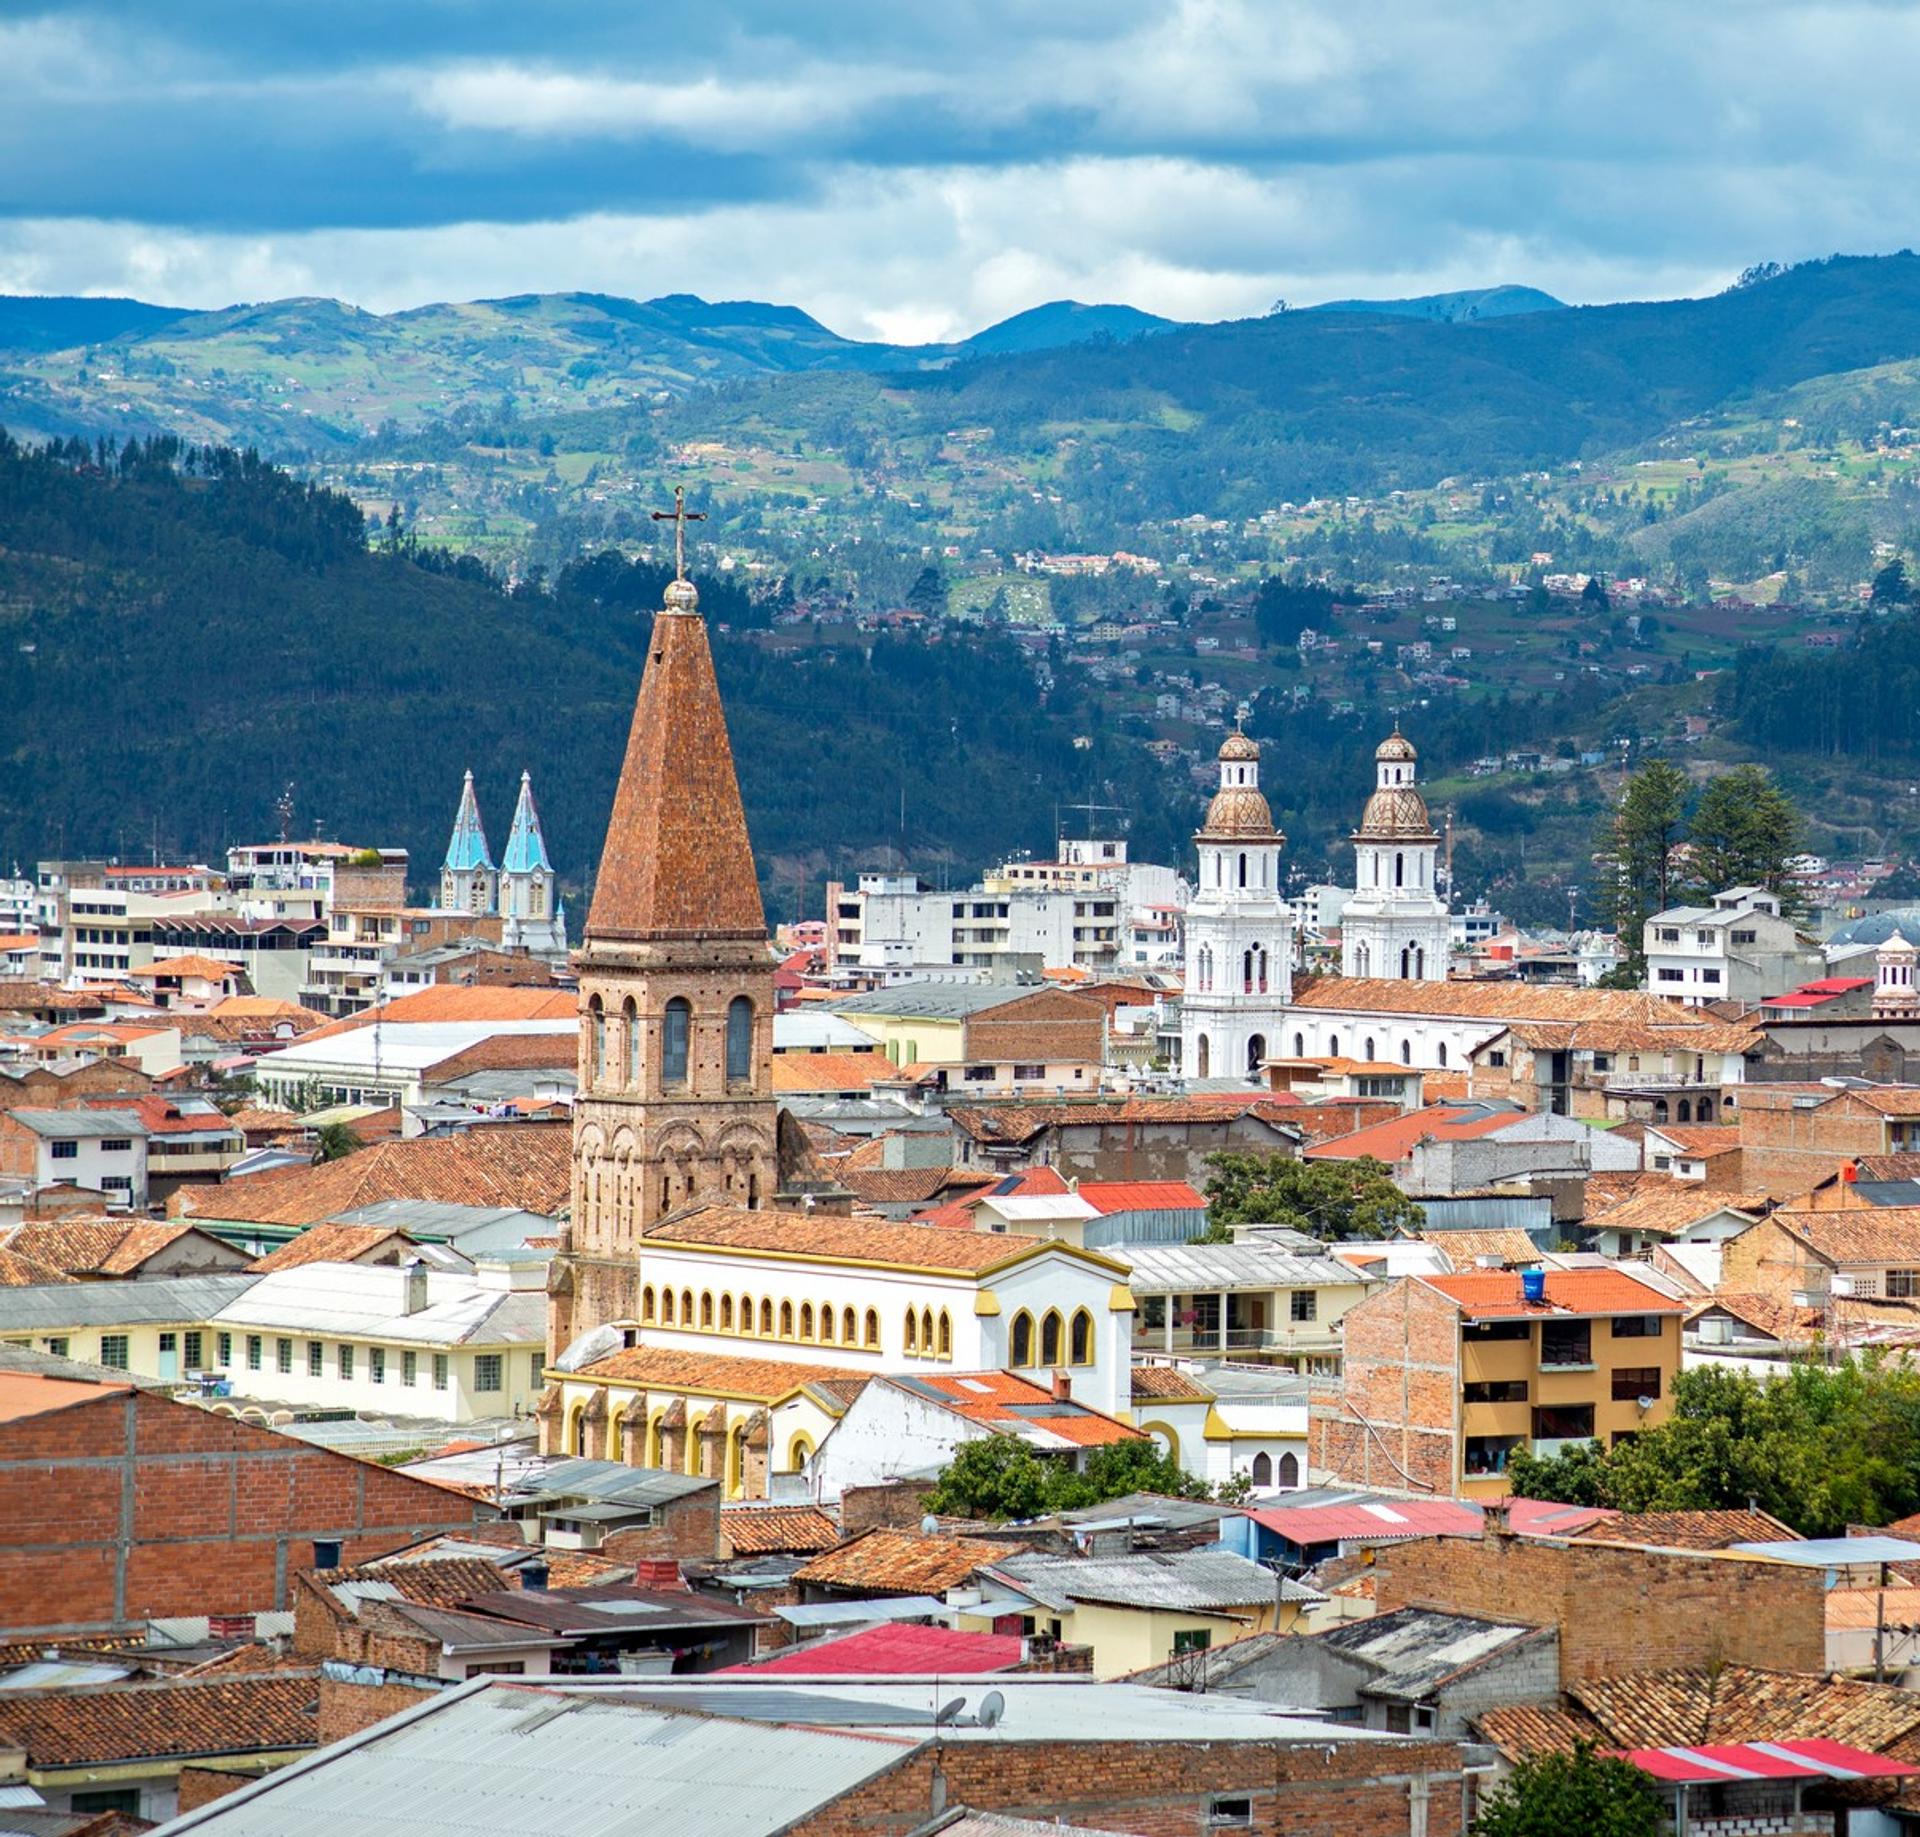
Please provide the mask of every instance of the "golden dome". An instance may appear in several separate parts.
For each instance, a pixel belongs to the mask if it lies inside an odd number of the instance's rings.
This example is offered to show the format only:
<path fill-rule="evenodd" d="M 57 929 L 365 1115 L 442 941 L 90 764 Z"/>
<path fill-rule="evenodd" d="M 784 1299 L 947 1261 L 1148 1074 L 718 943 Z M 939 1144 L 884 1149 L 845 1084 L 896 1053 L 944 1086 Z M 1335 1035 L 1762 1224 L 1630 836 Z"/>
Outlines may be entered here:
<path fill-rule="evenodd" d="M 1378 790 L 1368 799 L 1359 829 L 1355 831 L 1355 840 L 1408 840 L 1429 841 L 1437 839 L 1424 798 L 1411 786 L 1394 786 Z"/>
<path fill-rule="evenodd" d="M 1413 762 L 1417 760 L 1417 752 L 1412 743 L 1401 734 L 1396 723 L 1393 733 L 1376 748 L 1376 762 Z"/>
<path fill-rule="evenodd" d="M 1260 746 L 1242 731 L 1237 729 L 1229 734 L 1219 750 L 1218 759 L 1222 762 L 1257 762 L 1260 757 Z"/>
<path fill-rule="evenodd" d="M 1208 839 L 1242 839 L 1268 841 L 1278 839 L 1268 801 L 1259 791 L 1247 787 L 1228 787 L 1217 792 L 1210 803 L 1200 835 Z"/>

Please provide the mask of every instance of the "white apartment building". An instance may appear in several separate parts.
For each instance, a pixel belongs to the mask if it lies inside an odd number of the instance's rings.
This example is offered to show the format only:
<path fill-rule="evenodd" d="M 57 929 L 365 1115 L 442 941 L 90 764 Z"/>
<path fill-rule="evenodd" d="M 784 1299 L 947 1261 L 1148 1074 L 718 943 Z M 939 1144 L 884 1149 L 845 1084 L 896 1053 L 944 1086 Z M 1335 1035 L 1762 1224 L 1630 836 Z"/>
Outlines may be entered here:
<path fill-rule="evenodd" d="M 1782 914 L 1780 896 L 1760 887 L 1735 887 L 1714 895 L 1709 906 L 1675 906 L 1647 919 L 1643 938 L 1647 969 L 1646 990 L 1691 1005 L 1727 1000 L 1751 1005 L 1822 976 L 1827 966 L 1819 945 Z"/>
<path fill-rule="evenodd" d="M 264 1274 L 209 1319 L 201 1344 L 203 1369 L 226 1382 L 233 1398 L 304 1410 L 323 1409 L 458 1422 L 526 1413 L 540 1394 L 545 1357 L 545 1260 L 481 1263 L 472 1274 L 430 1270 L 418 1261 L 401 1267 L 314 1262 Z"/>
<path fill-rule="evenodd" d="M 98 1109 L 15 1109 L 0 1119 L 0 1137 L 9 1171 L 31 1180 L 34 1190 L 65 1185 L 101 1193 L 106 1203 L 142 1210 L 148 1201 L 148 1129 L 135 1111 Z"/>
<path fill-rule="evenodd" d="M 1059 889 L 1041 885 L 983 884 L 951 892 L 939 891 L 914 874 L 863 873 L 852 889 L 830 882 L 827 895 L 835 968 L 868 971 L 936 964 L 988 967 L 1025 961 L 1033 967 L 1114 968 L 1119 962 L 1121 926 L 1127 908 L 1118 893 L 1096 886 Z"/>

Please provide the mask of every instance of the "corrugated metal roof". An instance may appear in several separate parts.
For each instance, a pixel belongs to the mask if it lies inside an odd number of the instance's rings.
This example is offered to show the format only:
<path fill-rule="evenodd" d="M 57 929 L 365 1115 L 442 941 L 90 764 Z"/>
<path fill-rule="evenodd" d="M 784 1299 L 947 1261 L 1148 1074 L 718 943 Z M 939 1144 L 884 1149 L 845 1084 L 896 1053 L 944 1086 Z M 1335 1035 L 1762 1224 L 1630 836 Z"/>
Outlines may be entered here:
<path fill-rule="evenodd" d="M 1005 1559 L 986 1568 L 987 1576 L 1058 1611 L 1081 1601 L 1132 1607 L 1206 1612 L 1269 1605 L 1276 1600 L 1310 1602 L 1324 1599 L 1317 1591 L 1285 1578 L 1227 1550 L 1200 1550 L 1162 1553 L 1142 1553 L 1105 1559 L 1028 1555 Z"/>
<path fill-rule="evenodd" d="M 717 1485 L 712 1477 L 691 1476 L 657 1469 L 636 1469 L 617 1462 L 565 1457 L 546 1460 L 538 1470 L 518 1478 L 502 1502 L 509 1509 L 559 1500 L 579 1499 L 625 1506 L 664 1504 Z"/>
<path fill-rule="evenodd" d="M 148 1129 L 135 1110 L 58 1110 L 16 1109 L 9 1112 L 13 1119 L 38 1135 L 50 1138 L 137 1138 L 149 1135 Z"/>
<path fill-rule="evenodd" d="M 381 1728 L 176 1821 L 175 1829 L 214 1832 L 221 1837 L 283 1837 L 292 1830 L 327 1831 L 330 1837 L 419 1837 L 424 1806 L 436 1837 L 620 1837 L 769 1837 L 893 1764 L 914 1741 L 676 1715 L 640 1700 L 605 1700 L 537 1688 L 497 1686 L 435 1699 L 419 1714 Z"/>
<path fill-rule="evenodd" d="M 423 1344 L 544 1345 L 546 1334 L 544 1291 L 504 1289 L 467 1274 L 430 1270 L 427 1274 L 427 1305 L 416 1313 L 406 1313 L 407 1273 L 403 1268 L 342 1263 L 312 1263 L 269 1272 L 212 1317 L 219 1326 L 253 1326 L 347 1338 Z"/>
<path fill-rule="evenodd" d="M 1410 1700 L 1425 1697 L 1444 1681 L 1528 1639 L 1540 1638 L 1541 1629 L 1422 1609 L 1405 1608 L 1371 1619 L 1337 1624 L 1320 1635 L 1328 1646 L 1360 1661 L 1374 1674 L 1366 1686 L 1368 1692 Z"/>
<path fill-rule="evenodd" d="M 926 1619 L 946 1620 L 952 1615 L 944 1600 L 931 1596 L 912 1596 L 867 1598 L 774 1607 L 774 1614 L 795 1627 L 839 1626 Z"/>
<path fill-rule="evenodd" d="M 1894 1562 L 1912 1563 L 1920 1560 L 1920 1543 L 1885 1535 L 1875 1536 L 1739 1543 L 1731 1547 L 1737 1553 L 1813 1568 L 1838 1568 Z"/>
<path fill-rule="evenodd" d="M 1136 1294 L 1187 1293 L 1197 1290 L 1249 1291 L 1341 1285 L 1358 1286 L 1363 1279 L 1353 1268 L 1330 1256 L 1298 1255 L 1245 1245 L 1150 1244 L 1120 1247 L 1115 1253 L 1131 1267 L 1130 1286 Z"/>
<path fill-rule="evenodd" d="M 76 1327 L 112 1327 L 125 1325 L 207 1321 L 265 1278 L 244 1275 L 209 1275 L 0 1288 L 0 1333 Z"/>

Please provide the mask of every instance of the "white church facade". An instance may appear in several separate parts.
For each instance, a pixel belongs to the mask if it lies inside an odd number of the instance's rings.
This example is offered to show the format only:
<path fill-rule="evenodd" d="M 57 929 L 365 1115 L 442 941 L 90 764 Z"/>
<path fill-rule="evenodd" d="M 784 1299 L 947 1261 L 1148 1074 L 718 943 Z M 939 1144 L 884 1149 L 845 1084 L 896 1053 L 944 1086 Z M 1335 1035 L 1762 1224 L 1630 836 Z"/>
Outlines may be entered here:
<path fill-rule="evenodd" d="M 1376 750 L 1376 785 L 1353 837 L 1355 852 L 1355 887 L 1341 914 L 1342 975 L 1346 978 L 1427 982 L 1447 979 L 1452 923 L 1448 901 L 1440 892 L 1439 839 L 1417 785 L 1417 751 L 1397 728 Z"/>

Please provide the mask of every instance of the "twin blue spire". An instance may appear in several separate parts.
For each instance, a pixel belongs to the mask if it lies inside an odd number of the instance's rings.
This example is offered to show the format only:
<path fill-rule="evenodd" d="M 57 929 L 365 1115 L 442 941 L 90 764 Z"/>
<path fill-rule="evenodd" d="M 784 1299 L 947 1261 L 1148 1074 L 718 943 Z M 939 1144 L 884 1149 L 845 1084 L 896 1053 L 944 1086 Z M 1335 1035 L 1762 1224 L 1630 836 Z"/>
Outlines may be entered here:
<path fill-rule="evenodd" d="M 471 770 L 465 774 L 461 797 L 444 864 L 444 870 L 456 873 L 493 870 L 493 864 L 477 804 Z M 527 796 L 523 780 L 523 802 Z"/>
<path fill-rule="evenodd" d="M 506 874 L 523 874 L 552 871 L 530 785 L 530 774 L 523 770 L 518 799 L 502 865 Z"/>

